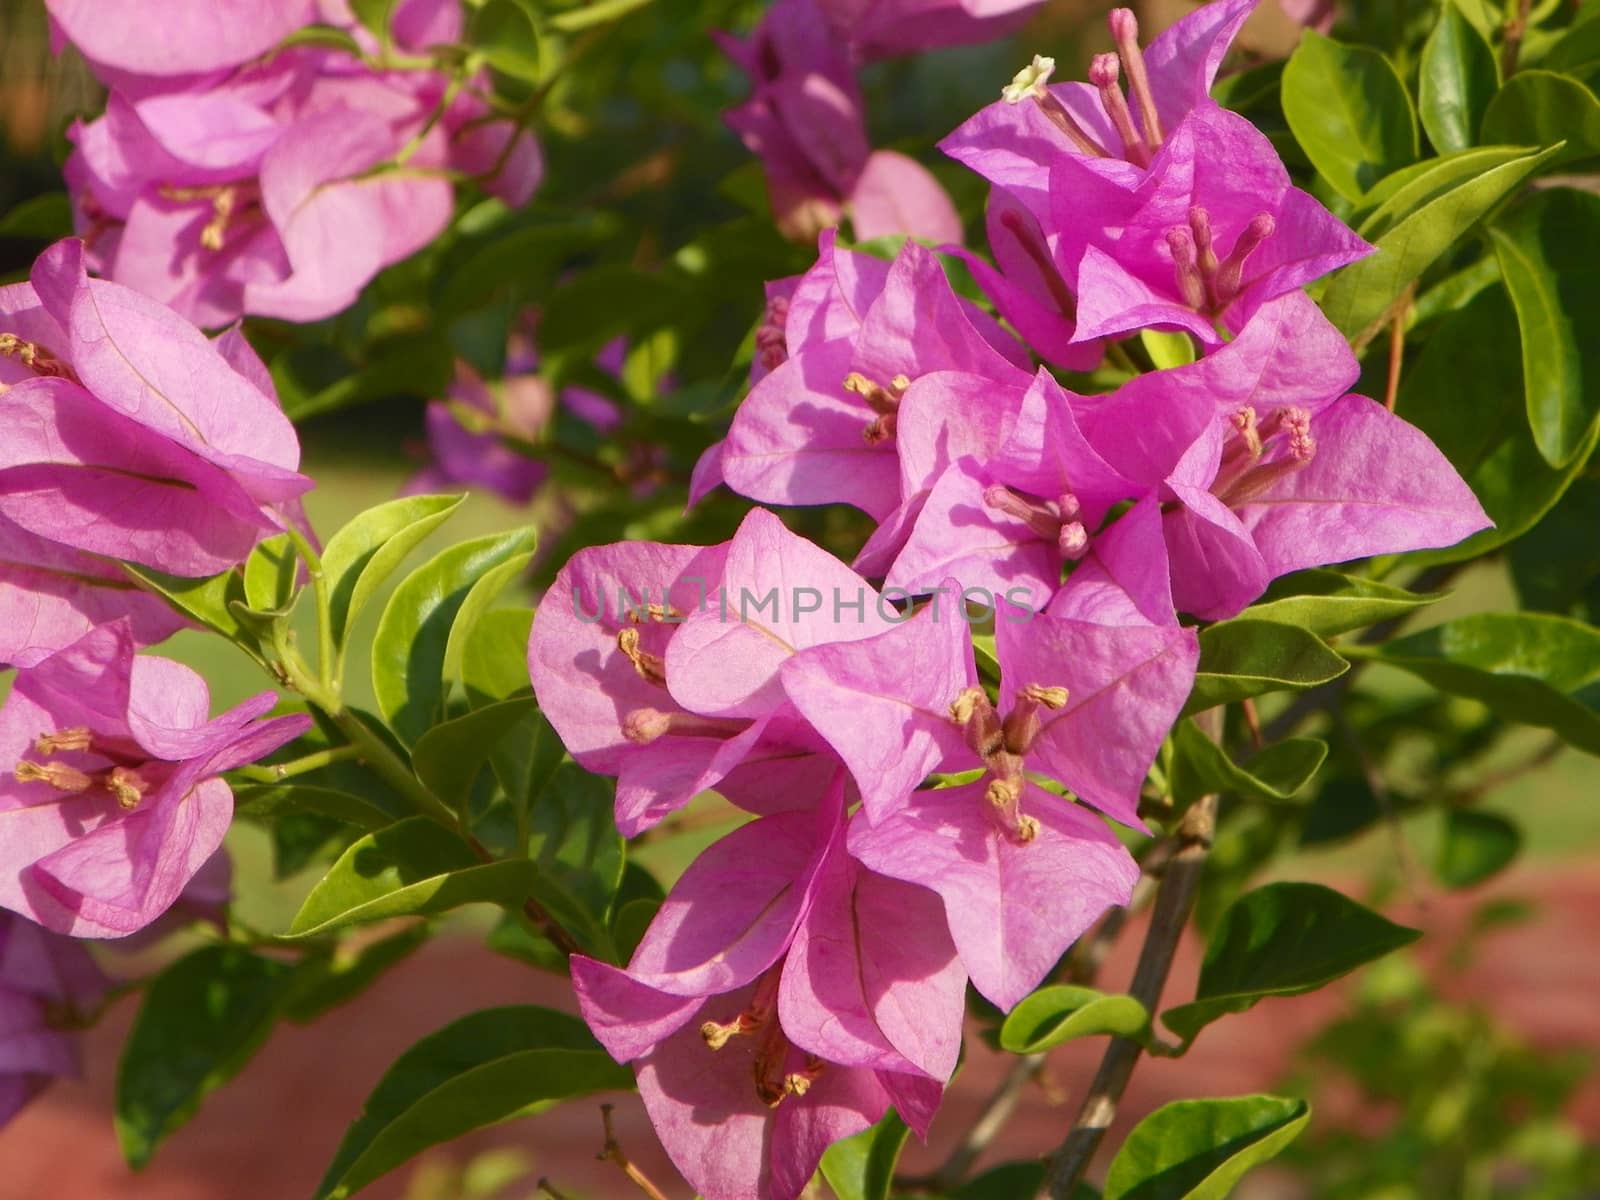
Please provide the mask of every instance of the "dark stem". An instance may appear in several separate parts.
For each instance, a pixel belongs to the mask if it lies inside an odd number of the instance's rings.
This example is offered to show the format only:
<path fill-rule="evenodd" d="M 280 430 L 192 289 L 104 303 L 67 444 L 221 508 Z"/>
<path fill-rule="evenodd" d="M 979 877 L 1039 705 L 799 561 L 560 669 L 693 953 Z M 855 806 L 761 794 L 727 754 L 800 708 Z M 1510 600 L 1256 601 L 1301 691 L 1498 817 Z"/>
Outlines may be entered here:
<path fill-rule="evenodd" d="M 1533 0 L 1519 0 L 1517 11 L 1506 22 L 1503 28 L 1502 74 L 1508 80 L 1517 70 L 1522 46 L 1527 30 Z"/>
<path fill-rule="evenodd" d="M 614 1105 L 607 1103 L 600 1106 L 605 1138 L 605 1143 L 597 1158 L 603 1161 L 610 1161 L 616 1164 L 633 1184 L 651 1200 L 667 1200 L 665 1194 L 636 1166 L 629 1160 L 616 1139 L 612 1123 Z"/>

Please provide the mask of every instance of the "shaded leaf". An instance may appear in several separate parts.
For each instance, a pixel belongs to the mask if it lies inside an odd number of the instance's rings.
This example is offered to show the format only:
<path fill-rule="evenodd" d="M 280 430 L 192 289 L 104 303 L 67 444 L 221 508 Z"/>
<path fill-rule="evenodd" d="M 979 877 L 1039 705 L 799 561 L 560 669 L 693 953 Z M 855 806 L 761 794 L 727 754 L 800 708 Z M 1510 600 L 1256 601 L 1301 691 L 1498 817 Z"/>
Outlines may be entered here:
<path fill-rule="evenodd" d="M 1140 1122 L 1129 1134 L 1106 1175 L 1105 1200 L 1224 1200 L 1247 1171 L 1281 1152 L 1309 1124 L 1310 1108 L 1306 1101 L 1265 1095 L 1232 1098 L 1177 1101 L 1164 1106 Z"/>
<path fill-rule="evenodd" d="M 1444 593 L 1417 593 L 1387 584 L 1320 568 L 1295 573 L 1275 582 L 1260 601 L 1243 611 L 1241 617 L 1301 626 L 1324 638 L 1405 616 L 1444 597 Z"/>
<path fill-rule="evenodd" d="M 1238 618 L 1210 626 L 1200 632 L 1200 659 L 1194 688 L 1183 712 L 1188 714 L 1237 700 L 1274 691 L 1303 690 L 1329 682 L 1349 669 L 1349 663 L 1312 632 L 1297 626 L 1262 620 Z"/>
<path fill-rule="evenodd" d="M 1501 871 L 1513 861 L 1521 848 L 1522 838 L 1519 828 L 1503 816 L 1475 809 L 1449 809 L 1444 815 L 1444 826 L 1435 861 L 1435 873 L 1445 885 L 1454 888 L 1472 888 Z"/>
<path fill-rule="evenodd" d="M 537 710 L 534 699 L 528 696 L 492 704 L 432 727 L 418 740 L 413 753 L 413 766 L 419 779 L 437 796 L 458 813 L 464 812 L 474 782 L 501 742 Z"/>
<path fill-rule="evenodd" d="M 1480 132 L 1484 142 L 1550 147 L 1565 143 L 1544 165 L 1552 167 L 1600 155 L 1600 104 L 1593 92 L 1576 80 L 1544 70 L 1524 70 L 1511 77 L 1489 103 Z"/>
<path fill-rule="evenodd" d="M 407 958 L 427 941 L 431 931 L 427 925 L 419 923 L 389 936 L 354 948 L 342 947 L 337 954 L 316 961 L 315 966 L 304 969 L 284 1007 L 284 1015 L 296 1023 L 308 1023 L 328 1011 L 358 997 L 390 968 Z"/>
<path fill-rule="evenodd" d="M 1484 114 L 1500 83 L 1498 63 L 1491 46 L 1451 0 L 1446 0 L 1439 20 L 1423 49 L 1419 85 L 1419 105 L 1421 120 L 1431 142 L 1441 153 L 1464 149 L 1474 144 Z"/>
<path fill-rule="evenodd" d="M 1174 731 L 1175 752 L 1170 778 L 1172 793 L 1181 803 L 1189 803 L 1208 793 L 1224 792 L 1234 796 L 1269 802 L 1283 802 L 1292 799 L 1313 777 L 1327 756 L 1327 744 L 1315 738 L 1289 738 L 1262 749 L 1245 764 L 1236 764 L 1221 747 L 1189 721 L 1181 721 Z"/>
<path fill-rule="evenodd" d="M 1341 44 L 1308 29 L 1283 70 L 1282 108 L 1299 145 L 1322 176 L 1348 199 L 1356 201 L 1384 176 L 1416 160 L 1419 151 L 1416 119 L 1408 93 L 1391 63 L 1375 49 Z"/>
<path fill-rule="evenodd" d="M 821 1173 L 838 1200 L 888 1200 L 898 1157 L 909 1133 L 908 1128 L 892 1108 L 879 1122 L 857 1134 L 834 1143 L 824 1152 L 820 1165 Z"/>

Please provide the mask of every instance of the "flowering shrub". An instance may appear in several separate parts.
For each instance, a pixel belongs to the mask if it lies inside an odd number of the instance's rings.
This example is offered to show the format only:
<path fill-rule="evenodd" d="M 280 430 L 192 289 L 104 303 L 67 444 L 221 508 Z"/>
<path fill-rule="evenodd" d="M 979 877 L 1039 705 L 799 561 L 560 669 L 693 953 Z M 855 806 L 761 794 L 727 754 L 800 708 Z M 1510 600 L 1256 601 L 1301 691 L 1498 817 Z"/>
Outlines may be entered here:
<path fill-rule="evenodd" d="M 881 133 L 914 66 L 870 63 L 1014 35 L 1037 4 L 797 0 L 706 6 L 691 23 L 639 0 L 572 6 L 521 0 L 47 3 L 52 32 L 106 87 L 104 109 L 72 123 L 64 172 L 71 221 L 0 298 L 0 663 L 13 674 L 0 716 L 0 1118 L 76 1064 L 75 1038 L 110 985 L 95 942 L 192 932 L 150 979 L 120 1068 L 118 1136 L 138 1166 L 273 1028 L 354 999 L 462 905 L 498 907 L 492 946 L 569 980 L 578 1016 L 530 1005 L 475 1012 L 417 1044 L 378 1082 L 315 1193 L 347 1197 L 440 1140 L 565 1100 L 634 1087 L 667 1155 L 705 1200 L 833 1195 L 1076 1196 L 1139 1056 L 1182 1056 L 1210 1023 L 1269 998 L 1316 989 L 1419 936 L 1321 883 L 1250 883 L 1281 847 L 1362 829 L 1395 804 L 1437 812 L 1442 886 L 1471 887 L 1515 856 L 1516 826 L 1441 781 L 1478 770 L 1519 724 L 1600 754 L 1592 456 L 1600 431 L 1587 322 L 1600 311 L 1592 273 L 1568 251 L 1600 227 L 1600 202 L 1573 183 L 1596 154 L 1588 9 L 1410 3 L 1432 19 L 1380 24 L 1362 4 L 1285 6 L 1306 29 L 1285 63 L 1234 52 L 1258 0 L 1212 0 L 1149 38 L 1132 9 L 1110 8 L 1081 82 L 1044 54 L 948 97 L 952 120 Z M 1104 1196 L 1218 1197 L 1307 1126 L 1306 1099 L 1259 1096 L 1194 1099 L 1148 1116 L 1110 1162 Z M 989 1121 L 964 1134 L 936 1121 L 965 1049 L 980 1039 L 1022 1058 L 991 1112 L 1011 1103 L 1055 1044 L 1108 1038 L 1080 1114 L 1057 1148 L 969 1179 Z M 304 509 L 318 414 L 405 396 L 425 402 L 426 463 L 396 497 L 324 529 Z M 269 933 L 228 922 L 224 836 L 237 818 L 272 830 L 283 868 L 316 867 L 297 914 Z M 150 649 L 181 630 L 238 648 L 276 687 L 215 716 L 201 676 Z M 531 509 L 550 546 L 525 525 L 410 557 L 456 508 L 463 488 Z M 1507 570 L 1523 607 L 1424 623 L 1442 588 L 1474 566 Z M 1146 904 L 1154 908 L 1127 991 L 1094 989 L 1105 948 Z M 1208 943 L 1194 997 L 1160 1007 L 1180 933 L 1194 926 Z M 948 1149 L 930 1177 L 894 1176 L 907 1133 Z M 701 847 L 664 879 L 628 856 L 641 843 Z M 609 1135 L 605 1151 L 646 1195 L 662 1196 Z M 1370 683 L 1380 666 L 1412 675 L 1425 699 Z M 1422 779 L 1399 762 L 1407 739 L 1432 746 Z M 46 233 L 43 204 L 13 229 Z"/>

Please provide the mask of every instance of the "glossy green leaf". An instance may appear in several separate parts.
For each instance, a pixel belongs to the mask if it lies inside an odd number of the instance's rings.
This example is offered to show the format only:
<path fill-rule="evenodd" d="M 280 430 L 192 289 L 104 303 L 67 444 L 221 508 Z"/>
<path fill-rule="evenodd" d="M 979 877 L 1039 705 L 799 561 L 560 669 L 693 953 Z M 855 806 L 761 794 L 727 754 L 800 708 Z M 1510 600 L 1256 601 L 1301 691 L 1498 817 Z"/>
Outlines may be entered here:
<path fill-rule="evenodd" d="M 1169 1103 L 1141 1121 L 1129 1134 L 1107 1172 L 1104 1200 L 1225 1200 L 1248 1170 L 1276 1156 L 1303 1131 L 1310 1119 L 1310 1106 L 1303 1100 L 1264 1095 L 1229 1098 L 1186 1100 Z"/>
<path fill-rule="evenodd" d="M 1223 793 L 1247 799 L 1278 803 L 1289 801 L 1311 780 L 1327 756 L 1327 744 L 1315 738 L 1289 738 L 1260 750 L 1244 764 L 1236 764 L 1223 749 L 1188 720 L 1180 722 L 1174 732 L 1175 751 L 1169 781 L 1175 799 L 1187 804 L 1208 793 Z"/>
<path fill-rule="evenodd" d="M 336 954 L 317 960 L 314 966 L 303 970 L 284 1006 L 284 1015 L 296 1023 L 306 1023 L 360 996 L 391 968 L 406 959 L 427 941 L 431 931 L 426 924 L 418 923 L 386 937 L 354 947 L 342 946 Z"/>
<path fill-rule="evenodd" d="M 1156 369 L 1169 369 L 1193 363 L 1197 357 L 1197 348 L 1194 339 L 1186 332 L 1145 329 L 1140 332 L 1140 342 Z"/>
<path fill-rule="evenodd" d="M 1223 914 L 1204 958 L 1194 1001 L 1165 1011 L 1161 1020 L 1187 1042 L 1207 1024 L 1225 1014 L 1245 1011 L 1267 996 L 1290 996 L 1314 990 L 1362 965 L 1414 941 L 1421 932 L 1394 923 L 1332 889 L 1313 883 L 1269 883 L 1242 896 Z"/>
<path fill-rule="evenodd" d="M 253 650 L 259 645 L 255 634 L 242 624 L 234 605 L 246 603 L 242 574 L 234 570 L 204 579 L 191 579 L 173 576 L 138 565 L 123 563 L 123 569 L 131 578 L 130 587 L 140 587 L 164 598 L 178 612 L 248 650 Z"/>
<path fill-rule="evenodd" d="M 363 837 L 347 849 L 312 890 L 289 926 L 288 937 L 305 937 L 324 934 L 346 926 L 394 917 L 433 914 L 471 903 L 490 902 L 508 906 L 520 905 L 532 891 L 538 869 L 525 859 L 484 863 L 466 843 L 428 818 L 418 816 Z"/>
<path fill-rule="evenodd" d="M 452 627 L 478 582 L 487 576 L 503 584 L 507 573 L 490 574 L 497 568 L 513 563 L 510 572 L 521 570 L 531 557 L 536 534 L 530 527 L 479 538 L 448 548 L 403 580 L 390 598 L 381 616 L 372 651 L 372 680 L 378 704 L 393 731 L 410 746 L 441 717 L 446 695 L 445 666 L 450 649 Z"/>
<path fill-rule="evenodd" d="M 531 803 L 529 856 L 538 864 L 541 880 L 557 880 L 592 912 L 601 913 L 608 911 L 620 885 L 624 866 L 624 843 L 614 824 L 614 782 L 568 762 L 560 764 Z"/>
<path fill-rule="evenodd" d="M 1407 556 L 1414 563 L 1451 562 L 1473 558 L 1526 532 L 1559 500 L 1592 450 L 1599 430 L 1565 468 L 1552 468 L 1534 443 L 1522 401 L 1523 379 L 1519 356 L 1509 352 L 1507 341 L 1518 321 L 1503 287 L 1482 291 L 1466 307 L 1442 320 L 1416 362 L 1403 375 L 1397 411 L 1429 436 L 1468 483 L 1495 525 L 1452 547 Z"/>
<path fill-rule="evenodd" d="M 322 556 L 335 643 L 342 646 L 358 616 L 380 587 L 413 549 L 463 502 L 463 495 L 403 497 L 380 504 L 360 514 L 331 537 Z"/>
<path fill-rule="evenodd" d="M 397 1059 L 366 1101 L 362 1116 L 350 1127 L 315 1194 L 316 1200 L 343 1200 L 423 1150 L 488 1125 L 541 1111 L 560 1101 L 599 1091 L 632 1087 L 631 1071 L 609 1059 L 578 1017 L 532 1006 L 480 1010 L 421 1040 Z"/>
<path fill-rule="evenodd" d="M 1067 985 L 1054 985 L 1041 988 L 1019 1002 L 1005 1020 L 999 1034 L 1001 1049 L 1017 1054 L 1038 1053 L 1077 1037 L 1107 1035 L 1137 1038 L 1145 1033 L 1149 1025 L 1149 1014 L 1137 1000 L 1128 995 L 1108 995 L 1090 988 Z"/>
<path fill-rule="evenodd" d="M 1363 197 L 1352 220 L 1360 236 L 1370 241 L 1378 239 L 1398 222 L 1433 200 L 1492 169 L 1527 156 L 1530 149 L 1522 146 L 1481 146 L 1453 152 L 1420 162 L 1388 176 Z"/>
<path fill-rule="evenodd" d="M 250 608 L 261 613 L 275 613 L 286 609 L 295 594 L 299 559 L 288 537 L 284 534 L 267 539 L 257 545 L 245 562 L 243 577 L 245 600 Z"/>
<path fill-rule="evenodd" d="M 533 615 L 532 609 L 494 609 L 484 614 L 467 634 L 461 657 L 461 679 L 469 705 L 479 707 L 510 698 L 531 688 L 527 666 L 527 648 Z"/>
<path fill-rule="evenodd" d="M 391 12 L 398 0 L 350 0 L 350 7 L 360 24 L 381 38 L 387 39 Z"/>
<path fill-rule="evenodd" d="M 419 739 L 413 752 L 413 767 L 419 778 L 438 797 L 457 812 L 463 812 L 474 782 L 502 740 L 537 709 L 533 697 L 527 696 L 492 704 L 432 727 Z"/>
<path fill-rule="evenodd" d="M 1513 861 L 1521 849 L 1522 837 L 1519 828 L 1507 818 L 1494 813 L 1473 809 L 1450 809 L 1444 814 L 1443 829 L 1434 864 L 1435 873 L 1446 886 L 1453 888 L 1473 887 L 1500 872 Z"/>
<path fill-rule="evenodd" d="M 1443 153 L 1473 146 L 1484 114 L 1500 83 L 1498 62 L 1491 47 L 1452 0 L 1446 0 L 1437 25 L 1423 48 L 1419 83 L 1419 109 L 1423 126 L 1435 148 Z"/>
<path fill-rule="evenodd" d="M 120 1060 L 115 1097 L 115 1128 L 125 1158 L 135 1169 L 147 1163 L 159 1142 L 190 1118 L 206 1095 L 235 1075 L 267 1036 L 295 979 L 295 968 L 235 945 L 214 943 L 193 952 L 162 970 L 147 987 Z"/>
<path fill-rule="evenodd" d="M 282 783 L 234 786 L 235 811 L 238 816 L 270 821 L 291 813 L 310 813 L 333 819 L 368 830 L 379 830 L 394 824 L 400 814 L 390 812 L 372 799 L 328 787 L 286 781 Z"/>
<path fill-rule="evenodd" d="M 1296 139 L 1320 174 L 1341 194 L 1355 202 L 1381 178 L 1416 160 L 1419 151 L 1416 118 L 1409 95 L 1390 61 L 1374 49 L 1340 44 L 1308 29 L 1283 71 L 1282 108 Z"/>
<path fill-rule="evenodd" d="M 0 220 L 0 237 L 31 238 L 51 241 L 73 235 L 73 221 L 71 201 L 66 192 L 47 192 L 27 199 L 7 210 Z"/>
<path fill-rule="evenodd" d="M 653 898 L 638 898 L 619 905 L 612 926 L 612 939 L 621 962 L 629 961 L 661 905 L 661 900 Z"/>
<path fill-rule="evenodd" d="M 1520 329 L 1527 412 L 1535 443 L 1551 467 L 1567 465 L 1589 443 L 1600 414 L 1600 340 L 1593 335 L 1600 326 L 1600 268 L 1591 255 L 1574 253 L 1574 248 L 1600 244 L 1600 196 L 1561 187 L 1541 192 L 1491 227 L 1490 233 Z"/>
<path fill-rule="evenodd" d="M 518 0 L 486 0 L 478 10 L 472 24 L 471 37 L 474 46 L 494 68 L 514 78 L 536 84 L 543 78 L 533 7 Z"/>
<path fill-rule="evenodd" d="M 1263 599 L 1240 614 L 1243 619 L 1259 619 L 1300 626 L 1324 638 L 1402 617 L 1443 598 L 1444 593 L 1416 593 L 1387 584 L 1321 568 L 1294 573 L 1274 583 Z"/>
<path fill-rule="evenodd" d="M 1267 692 L 1305 690 L 1331 681 L 1348 670 L 1349 664 L 1310 630 L 1271 621 L 1238 618 L 1209 626 L 1199 634 L 1201 655 L 1194 688 L 1184 710 L 1186 714 Z"/>
<path fill-rule="evenodd" d="M 478 624 L 491 610 L 507 587 L 526 569 L 532 557 L 533 532 L 530 528 L 526 533 L 526 552 L 514 555 L 506 561 L 487 571 L 474 583 L 458 610 L 452 623 L 446 643 L 442 671 L 446 683 L 464 682 L 464 664 L 465 648 Z M 517 664 L 526 669 L 526 647 L 517 658 Z"/>
<path fill-rule="evenodd" d="M 1481 701 L 1505 721 L 1550 729 L 1568 743 L 1585 752 L 1600 755 L 1600 630 L 1578 621 L 1543 613 L 1483 613 L 1457 619 L 1384 645 L 1371 652 L 1382 661 L 1404 669 L 1442 691 Z"/>
<path fill-rule="evenodd" d="M 820 1165 L 821 1173 L 838 1200 L 889 1200 L 896 1162 L 910 1131 L 902 1119 L 891 1109 L 879 1122 L 857 1134 L 834 1143 L 824 1152 Z"/>
<path fill-rule="evenodd" d="M 1541 69 L 1575 77 L 1591 87 L 1600 73 L 1600 22 L 1589 20 L 1576 24 L 1555 44 L 1539 63 Z"/>
<path fill-rule="evenodd" d="M 1508 80 L 1489 104 L 1480 132 L 1483 142 L 1548 147 L 1566 143 L 1545 165 L 1552 167 L 1600 155 L 1600 99 L 1579 81 L 1544 70 L 1522 70 Z"/>
<path fill-rule="evenodd" d="M 1323 295 L 1322 305 L 1331 322 L 1358 344 L 1365 344 L 1403 290 L 1471 231 L 1476 224 L 1559 152 L 1554 147 L 1505 162 L 1455 184 L 1396 223 L 1376 241 L 1377 252 L 1336 272 Z"/>

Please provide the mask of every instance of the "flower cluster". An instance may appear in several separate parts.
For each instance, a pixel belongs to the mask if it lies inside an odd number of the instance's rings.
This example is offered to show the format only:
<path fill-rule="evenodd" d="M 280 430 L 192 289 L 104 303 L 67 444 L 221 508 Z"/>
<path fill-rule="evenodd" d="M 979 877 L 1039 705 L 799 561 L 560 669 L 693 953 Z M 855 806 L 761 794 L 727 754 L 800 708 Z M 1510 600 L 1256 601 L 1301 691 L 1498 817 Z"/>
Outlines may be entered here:
<path fill-rule="evenodd" d="M 625 969 L 578 957 L 572 968 L 585 1018 L 615 1058 L 634 1064 L 645 1105 L 675 1163 L 707 1199 L 797 1196 L 829 1141 L 864 1128 L 891 1105 L 921 1134 L 957 1060 L 964 983 L 1008 1009 L 1049 976 L 1073 940 L 1131 892 L 1139 868 L 1104 818 L 1138 832 L 1144 777 L 1193 686 L 1201 622 L 1237 615 L 1277 576 L 1311 566 L 1455 542 L 1488 524 L 1474 496 L 1426 436 L 1378 404 L 1350 393 L 1357 360 L 1301 286 L 1371 249 L 1291 180 L 1267 139 L 1207 95 L 1225 52 L 1256 0 L 1219 0 L 1142 48 L 1131 11 L 1111 13 L 1116 52 L 1095 59 L 1089 84 L 1049 85 L 1052 62 L 1040 57 L 942 146 L 993 184 L 987 216 L 992 261 L 961 252 L 1003 323 L 953 289 L 937 254 L 909 242 L 890 263 L 821 237 L 817 264 L 801 277 L 770 284 L 747 395 L 726 436 L 697 466 L 693 498 L 721 483 L 763 504 L 852 504 L 878 523 L 851 569 L 756 509 L 724 546 L 629 543 L 580 551 L 541 601 L 529 644 L 529 671 L 542 708 L 580 765 L 617 778 L 616 822 L 631 837 L 711 787 L 756 817 L 705 852 L 679 881 Z M 1186 345 L 1188 364 L 1136 374 L 1127 338 L 1149 330 Z M 998 697 L 979 681 L 971 620 L 985 630 Z"/>
<path fill-rule="evenodd" d="M 217 852 L 232 815 L 232 794 L 220 774 L 275 750 L 309 728 L 304 715 L 264 719 L 277 700 L 269 691 L 210 721 L 207 686 L 177 662 L 136 653 L 176 631 L 181 622 L 162 600 L 136 587 L 119 562 L 132 562 L 171 575 L 201 578 L 234 568 L 263 539 L 303 524 L 299 498 L 312 484 L 298 471 L 299 441 L 277 403 L 267 370 L 235 328 L 213 341 L 168 308 L 124 286 L 87 277 L 82 242 L 68 239 L 40 255 L 28 281 L 0 289 L 0 603 L 0 666 L 17 668 L 0 714 L 0 910 L 0 1007 L 7 1047 L 5 1075 L 0 1075 L 0 1117 L 8 1115 L 47 1077 L 73 1069 L 69 1010 L 87 1007 L 96 977 L 82 950 L 44 930 L 75 937 L 118 938 L 146 929 L 178 902 L 197 875 L 224 880 L 228 863 Z M 188 901 L 214 909 L 216 897 L 190 890 Z"/>
<path fill-rule="evenodd" d="M 414 56 L 403 68 L 387 65 L 373 36 L 358 24 L 343 0 L 264 4 L 177 0 L 135 7 L 49 0 L 55 29 L 83 52 L 111 92 L 104 116 L 70 131 L 75 147 L 65 169 L 92 269 L 160 300 L 200 326 L 221 326 L 246 313 L 310 322 L 347 308 L 377 271 L 415 252 L 443 232 L 453 212 L 453 177 L 470 175 L 513 206 L 525 203 L 542 177 L 542 159 L 534 138 L 511 121 L 493 116 L 484 100 L 417 56 L 462 35 L 458 0 L 408 0 L 395 6 L 391 25 L 395 48 Z M 284 39 L 314 21 L 345 33 L 362 54 L 317 42 L 283 45 Z"/>

